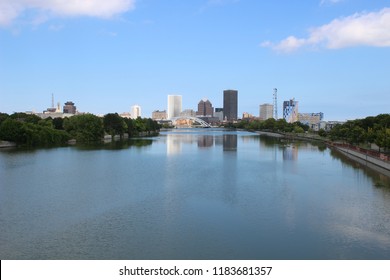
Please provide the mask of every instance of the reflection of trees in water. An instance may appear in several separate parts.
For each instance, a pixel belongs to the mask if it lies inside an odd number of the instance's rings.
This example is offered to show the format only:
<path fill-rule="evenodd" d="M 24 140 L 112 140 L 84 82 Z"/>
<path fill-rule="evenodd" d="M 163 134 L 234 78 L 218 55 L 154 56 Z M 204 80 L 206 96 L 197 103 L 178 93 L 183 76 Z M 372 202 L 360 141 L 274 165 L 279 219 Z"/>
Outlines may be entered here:
<path fill-rule="evenodd" d="M 340 160 L 343 165 L 353 168 L 356 172 L 363 171 L 365 175 L 372 180 L 374 186 L 379 187 L 383 187 L 390 191 L 390 171 L 388 171 L 372 164 L 366 163 L 365 161 L 357 159 L 358 160 L 353 160 L 341 153 L 332 149 L 330 153 L 333 158 Z"/>
<path fill-rule="evenodd" d="M 76 145 L 75 148 L 82 151 L 104 150 L 117 150 L 128 149 L 134 147 L 139 148 L 152 145 L 153 141 L 154 140 L 148 139 L 128 139 L 130 140 L 111 141 L 113 142 L 105 143 L 86 144 L 80 145 Z"/>
<path fill-rule="evenodd" d="M 153 141 L 154 140 L 148 139 L 134 139 L 129 141 L 126 143 L 131 144 L 128 146 L 132 147 L 130 146 L 142 147 L 152 145 Z"/>
<path fill-rule="evenodd" d="M 310 142 L 292 140 L 281 138 L 269 137 L 265 136 L 261 136 L 260 145 L 266 148 L 272 148 L 281 151 L 283 154 L 283 160 L 297 160 L 299 152 L 305 150 L 316 152 L 324 152 L 327 148 L 325 143 L 316 141 Z M 362 160 L 353 160 L 342 154 L 337 151 L 331 150 L 330 155 L 334 158 L 340 160 L 343 164 L 353 168 L 358 172 L 358 170 L 362 170 L 372 181 L 374 186 L 379 187 L 386 187 L 390 192 L 390 172 L 382 168 L 376 166 L 372 164 L 366 164 L 366 162 Z"/>
<path fill-rule="evenodd" d="M 325 143 L 316 141 L 310 142 L 306 141 L 294 140 L 284 138 L 280 138 L 268 136 L 261 136 L 259 141 L 260 146 L 269 149 L 275 149 L 275 151 L 281 151 L 283 156 L 283 160 L 297 160 L 298 158 L 299 151 L 303 151 L 303 150 L 315 152 L 324 152 L 327 148 Z"/>
<path fill-rule="evenodd" d="M 291 160 L 296 161 L 298 158 L 298 148 L 294 146 L 289 145 L 283 148 L 283 160 Z"/>

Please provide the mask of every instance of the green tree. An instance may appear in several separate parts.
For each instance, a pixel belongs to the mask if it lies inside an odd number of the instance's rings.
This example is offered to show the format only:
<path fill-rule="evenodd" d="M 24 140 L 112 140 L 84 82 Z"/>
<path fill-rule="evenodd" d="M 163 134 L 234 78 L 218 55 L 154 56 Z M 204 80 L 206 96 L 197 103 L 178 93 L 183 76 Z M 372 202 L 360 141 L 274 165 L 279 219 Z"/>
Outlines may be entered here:
<path fill-rule="evenodd" d="M 106 132 L 112 136 L 119 135 L 123 136 L 123 135 L 127 130 L 127 125 L 123 118 L 121 117 L 116 113 L 115 114 L 111 113 L 110 114 L 106 114 L 103 119 L 104 129 Z"/>
<path fill-rule="evenodd" d="M 0 128 L 0 139 L 13 142 L 20 144 L 22 144 L 26 142 L 26 138 L 25 131 L 23 127 L 23 123 L 20 121 L 10 118 L 8 118 L 1 123 Z"/>
<path fill-rule="evenodd" d="M 254 120 L 250 122 L 249 123 L 247 129 L 253 130 L 257 130 L 261 129 L 261 126 L 262 122 L 258 120 Z"/>
<path fill-rule="evenodd" d="M 310 126 L 301 122 L 297 121 L 299 122 L 295 122 L 294 125 L 295 126 L 297 126 L 301 128 L 305 131 L 308 131 L 310 128 Z"/>
<path fill-rule="evenodd" d="M 303 128 L 297 125 L 294 125 L 293 130 L 294 133 L 304 133 L 305 131 Z"/>
<path fill-rule="evenodd" d="M 64 120 L 64 129 L 74 138 L 79 142 L 86 143 L 98 142 L 103 138 L 104 134 L 103 122 L 101 118 L 91 114 L 85 114 L 83 115 L 76 115 Z"/>
<path fill-rule="evenodd" d="M 128 136 L 132 136 L 136 133 L 135 126 L 135 122 L 131 119 L 125 119 L 125 120 L 127 127 L 127 133 L 130 135 Z"/>
<path fill-rule="evenodd" d="M 273 118 L 271 118 L 266 120 L 262 123 L 261 128 L 261 129 L 272 130 L 276 130 L 276 120 Z"/>
<path fill-rule="evenodd" d="M 289 128 L 289 124 L 287 123 L 285 119 L 280 119 L 276 120 L 274 128 L 275 131 L 286 132 L 291 132 Z"/>
<path fill-rule="evenodd" d="M 147 119 L 146 120 L 146 126 L 148 131 L 158 131 L 160 128 L 159 124 L 155 121 L 150 118 L 149 118 Z"/>
<path fill-rule="evenodd" d="M 25 122 L 9 118 L 0 124 L 0 138 L 9 141 L 14 142 L 20 145 L 35 146 L 39 146 L 60 145 L 65 144 L 68 139 L 69 141 L 69 134 L 64 131 L 59 131 L 45 124 L 37 124 L 29 122 Z"/>
<path fill-rule="evenodd" d="M 38 124 L 38 122 L 42 119 L 38 116 L 33 114 L 19 113 L 15 113 L 11 115 L 10 114 L 10 118 L 26 123 Z"/>
<path fill-rule="evenodd" d="M 0 113 L 0 126 L 2 122 L 9 118 L 9 115 L 5 113 Z"/>
<path fill-rule="evenodd" d="M 366 136 L 366 140 L 370 143 L 375 143 L 376 138 L 376 134 L 373 127 L 367 127 Z"/>
<path fill-rule="evenodd" d="M 64 119 L 59 117 L 55 118 L 53 120 L 53 127 L 58 130 L 64 130 L 63 123 L 64 123 Z"/>
<path fill-rule="evenodd" d="M 147 131 L 147 127 L 146 124 L 142 118 L 138 117 L 135 121 L 135 127 L 136 131 L 141 132 L 143 132 Z"/>
<path fill-rule="evenodd" d="M 351 144 L 357 144 L 365 142 L 365 132 L 363 128 L 359 126 L 354 126 L 350 128 L 347 133 L 347 141 Z"/>
<path fill-rule="evenodd" d="M 379 146 L 380 148 L 384 148 L 386 152 L 390 147 L 390 128 L 384 128 L 378 131 L 377 132 L 377 136 L 375 142 L 375 144 Z"/>
<path fill-rule="evenodd" d="M 38 125 L 47 127 L 52 128 L 54 128 L 53 123 L 53 122 L 52 118 L 45 118 L 47 119 L 42 119 L 38 121 Z"/>
<path fill-rule="evenodd" d="M 327 131 L 326 133 L 325 129 L 321 128 L 320 130 L 319 128 L 318 135 L 322 137 L 326 137 L 327 135 Z"/>

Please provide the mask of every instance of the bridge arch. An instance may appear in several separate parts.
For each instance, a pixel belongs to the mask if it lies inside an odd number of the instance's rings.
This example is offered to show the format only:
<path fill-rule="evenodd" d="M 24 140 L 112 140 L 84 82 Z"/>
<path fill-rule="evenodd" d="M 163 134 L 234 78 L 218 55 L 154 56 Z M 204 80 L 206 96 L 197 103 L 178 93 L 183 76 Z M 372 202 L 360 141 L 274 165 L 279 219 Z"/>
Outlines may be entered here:
<path fill-rule="evenodd" d="M 188 120 L 199 123 L 199 126 L 206 128 L 212 127 L 211 126 L 211 125 L 203 120 L 202 119 L 190 116 L 178 116 L 180 117 L 175 117 L 171 119 L 172 123 L 176 128 L 180 122 L 181 121 L 186 121 Z"/>

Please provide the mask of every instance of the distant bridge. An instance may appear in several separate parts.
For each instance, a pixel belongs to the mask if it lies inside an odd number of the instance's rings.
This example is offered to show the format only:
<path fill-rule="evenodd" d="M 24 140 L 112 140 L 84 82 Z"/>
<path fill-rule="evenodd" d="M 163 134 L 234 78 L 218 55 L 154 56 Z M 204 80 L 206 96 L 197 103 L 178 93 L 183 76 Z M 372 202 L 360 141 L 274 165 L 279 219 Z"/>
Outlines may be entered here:
<path fill-rule="evenodd" d="M 194 123 L 199 123 L 199 125 L 195 125 L 202 127 L 207 128 L 211 127 L 211 125 L 203 120 L 202 119 L 190 116 L 178 116 L 180 117 L 175 117 L 171 119 L 173 125 L 177 127 L 181 120 L 182 121 L 192 121 L 191 127 L 192 126 L 194 126 Z"/>

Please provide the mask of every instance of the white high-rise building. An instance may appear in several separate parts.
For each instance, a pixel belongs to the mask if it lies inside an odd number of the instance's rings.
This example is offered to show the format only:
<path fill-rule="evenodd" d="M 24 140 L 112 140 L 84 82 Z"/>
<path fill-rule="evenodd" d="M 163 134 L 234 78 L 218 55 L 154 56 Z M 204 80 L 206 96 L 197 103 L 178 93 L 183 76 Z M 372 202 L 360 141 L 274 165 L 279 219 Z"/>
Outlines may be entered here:
<path fill-rule="evenodd" d="M 168 100 L 167 119 L 169 120 L 175 117 L 178 117 L 182 111 L 182 96 L 180 95 L 168 95 Z"/>
<path fill-rule="evenodd" d="M 266 120 L 272 118 L 273 118 L 273 116 L 274 106 L 271 104 L 262 104 L 261 106 L 260 104 L 260 109 L 259 116 L 261 120 Z"/>
<path fill-rule="evenodd" d="M 138 119 L 136 118 L 141 117 L 141 107 L 138 105 L 133 105 L 131 108 L 131 118 L 134 119 Z"/>

